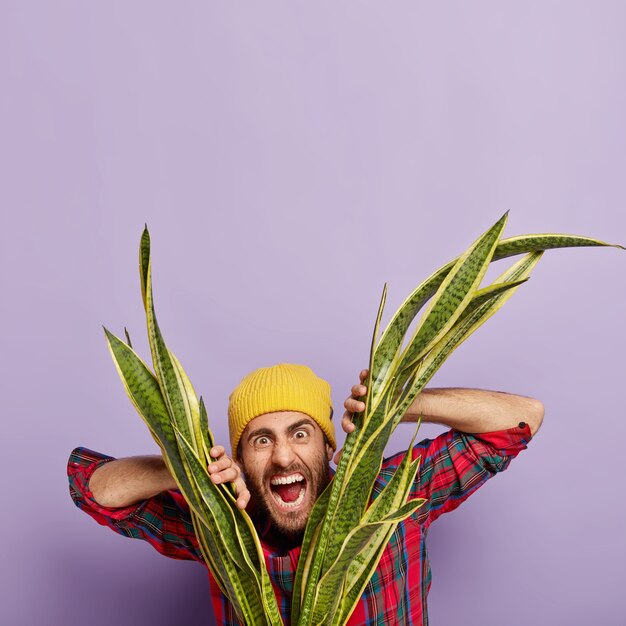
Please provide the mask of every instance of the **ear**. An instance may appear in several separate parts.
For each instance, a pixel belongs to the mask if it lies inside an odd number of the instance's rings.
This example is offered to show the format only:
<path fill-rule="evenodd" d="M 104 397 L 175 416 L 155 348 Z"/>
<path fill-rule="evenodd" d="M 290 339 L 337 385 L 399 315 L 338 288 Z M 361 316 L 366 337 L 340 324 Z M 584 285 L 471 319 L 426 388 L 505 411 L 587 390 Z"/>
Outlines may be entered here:
<path fill-rule="evenodd" d="M 326 448 L 327 458 L 329 462 L 332 460 L 334 452 L 334 449 L 330 446 L 331 445 L 327 443 L 325 444 Z"/>
<path fill-rule="evenodd" d="M 241 477 L 243 477 L 244 481 L 246 480 L 246 474 L 245 469 L 243 463 L 239 460 L 238 459 L 235 463 L 235 465 L 239 468 Z"/>

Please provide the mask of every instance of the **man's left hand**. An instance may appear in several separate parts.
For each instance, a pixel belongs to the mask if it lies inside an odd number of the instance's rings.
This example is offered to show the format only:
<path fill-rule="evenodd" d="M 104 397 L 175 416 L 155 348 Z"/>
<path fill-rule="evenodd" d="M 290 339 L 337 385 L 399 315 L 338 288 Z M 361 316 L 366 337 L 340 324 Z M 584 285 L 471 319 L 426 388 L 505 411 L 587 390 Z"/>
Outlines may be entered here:
<path fill-rule="evenodd" d="M 345 411 L 342 420 L 342 429 L 348 434 L 354 431 L 355 426 L 352 420 L 354 413 L 362 412 L 365 408 L 365 404 L 361 399 L 367 392 L 367 387 L 363 384 L 370 372 L 366 369 L 360 371 L 360 384 L 354 385 L 351 390 L 351 394 L 344 402 Z M 335 464 L 338 464 L 341 453 L 341 449 L 335 453 L 334 460 Z"/>

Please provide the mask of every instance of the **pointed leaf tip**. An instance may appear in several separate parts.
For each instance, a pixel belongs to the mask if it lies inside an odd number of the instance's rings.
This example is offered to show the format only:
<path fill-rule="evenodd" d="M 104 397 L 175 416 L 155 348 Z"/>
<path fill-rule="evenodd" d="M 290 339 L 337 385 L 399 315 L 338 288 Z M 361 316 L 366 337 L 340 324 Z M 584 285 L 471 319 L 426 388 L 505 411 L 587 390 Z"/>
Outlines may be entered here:
<path fill-rule="evenodd" d="M 124 327 L 124 331 L 127 342 L 127 345 L 131 348 L 132 348 L 132 344 L 131 341 L 130 336 L 126 327 Z"/>

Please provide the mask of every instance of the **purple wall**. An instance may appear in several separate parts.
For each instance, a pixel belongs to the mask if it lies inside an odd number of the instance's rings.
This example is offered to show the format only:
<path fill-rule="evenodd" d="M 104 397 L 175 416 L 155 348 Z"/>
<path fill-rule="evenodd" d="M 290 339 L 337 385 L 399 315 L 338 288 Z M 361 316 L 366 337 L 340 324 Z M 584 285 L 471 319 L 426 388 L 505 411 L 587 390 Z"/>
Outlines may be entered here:
<path fill-rule="evenodd" d="M 626 244 L 624 169 L 626 144 L 626 9 L 623 2 L 279 3 L 41 2 L 3 1 L 0 9 L 0 208 L 0 288 L 4 493 L 0 622 L 13 625 L 212 624 L 207 578 L 200 565 L 166 559 L 141 542 L 120 538 L 78 511 L 69 498 L 64 468 L 71 448 L 81 444 L 119 457 L 158 451 L 116 377 L 100 325 L 121 334 L 126 324 L 141 354 L 148 356 L 137 269 L 137 247 L 146 220 L 153 236 L 155 298 L 163 332 L 206 401 L 217 438 L 226 441 L 226 396 L 248 370 L 281 361 L 305 362 L 332 383 L 335 406 L 340 407 L 366 358 L 382 284 L 390 283 L 388 318 L 418 281 L 467 247 L 476 236 L 510 208 L 507 236 L 536 232 L 570 232 Z M 613 248 L 548 252 L 531 279 L 501 312 L 454 354 L 432 384 L 504 390 L 539 397 L 547 407 L 544 426 L 527 452 L 459 509 L 434 525 L 429 537 L 433 572 L 430 611 L 433 626 L 622 625 L 626 622 L 626 511 L 623 479 L 626 253 Z M 410 436 L 405 429 L 389 448 L 395 452 Z"/>

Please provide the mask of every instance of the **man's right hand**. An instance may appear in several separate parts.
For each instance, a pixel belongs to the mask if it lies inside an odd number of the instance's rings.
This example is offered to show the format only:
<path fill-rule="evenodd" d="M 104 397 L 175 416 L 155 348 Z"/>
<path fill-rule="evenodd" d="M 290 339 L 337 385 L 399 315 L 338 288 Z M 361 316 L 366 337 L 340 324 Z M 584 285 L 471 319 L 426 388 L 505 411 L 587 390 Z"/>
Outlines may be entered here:
<path fill-rule="evenodd" d="M 345 400 L 344 405 L 346 410 L 343 415 L 342 422 L 342 429 L 348 434 L 354 431 L 355 426 L 352 420 L 355 413 L 360 412 L 365 410 L 365 404 L 361 399 L 367 392 L 367 388 L 364 384 L 370 371 L 365 369 L 360 371 L 360 384 L 352 387 L 350 396 Z M 335 453 L 333 461 L 338 466 L 342 450 L 340 449 Z"/>
<path fill-rule="evenodd" d="M 215 461 L 208 465 L 208 471 L 214 484 L 220 484 L 228 482 L 233 482 L 237 496 L 236 504 L 241 510 L 245 509 L 250 499 L 250 493 L 243 478 L 242 472 L 240 466 L 227 455 L 224 446 L 218 445 L 212 448 L 209 452 L 211 456 Z"/>

